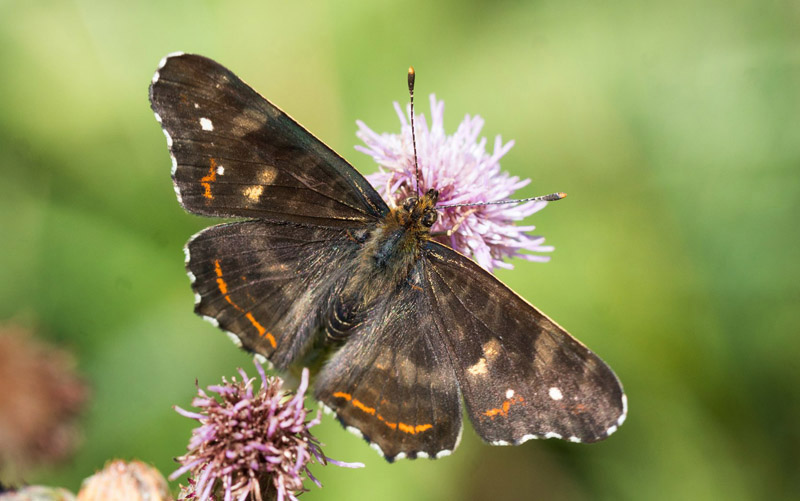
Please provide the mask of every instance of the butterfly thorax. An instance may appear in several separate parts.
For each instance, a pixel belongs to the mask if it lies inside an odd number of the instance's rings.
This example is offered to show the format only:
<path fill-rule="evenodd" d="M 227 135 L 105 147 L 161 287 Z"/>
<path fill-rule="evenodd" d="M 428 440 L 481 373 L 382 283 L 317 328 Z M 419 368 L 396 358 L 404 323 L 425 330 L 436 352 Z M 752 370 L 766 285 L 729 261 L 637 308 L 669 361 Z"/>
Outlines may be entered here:
<path fill-rule="evenodd" d="M 421 197 L 409 197 L 399 206 L 392 209 L 369 235 L 360 252 L 359 266 L 355 275 L 349 282 L 347 289 L 361 296 L 365 306 L 370 304 L 378 295 L 408 281 L 411 272 L 420 257 L 424 243 L 430 239 L 430 229 L 437 219 L 435 206 L 438 196 L 437 190 L 430 190 Z"/>

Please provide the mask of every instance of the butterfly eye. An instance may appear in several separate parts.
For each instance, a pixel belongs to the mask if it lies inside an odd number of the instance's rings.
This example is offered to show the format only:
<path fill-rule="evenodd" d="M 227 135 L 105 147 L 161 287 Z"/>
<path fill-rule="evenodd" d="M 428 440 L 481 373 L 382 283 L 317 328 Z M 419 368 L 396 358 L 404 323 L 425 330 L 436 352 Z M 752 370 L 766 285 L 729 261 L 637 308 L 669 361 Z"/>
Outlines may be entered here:
<path fill-rule="evenodd" d="M 418 198 L 414 196 L 405 199 L 403 203 L 403 209 L 408 212 L 412 211 L 412 210 L 417 203 L 418 202 Z"/>
<path fill-rule="evenodd" d="M 433 226 L 436 221 L 438 217 L 438 213 L 434 210 L 431 210 L 424 213 L 421 220 L 422 225 L 429 228 Z"/>

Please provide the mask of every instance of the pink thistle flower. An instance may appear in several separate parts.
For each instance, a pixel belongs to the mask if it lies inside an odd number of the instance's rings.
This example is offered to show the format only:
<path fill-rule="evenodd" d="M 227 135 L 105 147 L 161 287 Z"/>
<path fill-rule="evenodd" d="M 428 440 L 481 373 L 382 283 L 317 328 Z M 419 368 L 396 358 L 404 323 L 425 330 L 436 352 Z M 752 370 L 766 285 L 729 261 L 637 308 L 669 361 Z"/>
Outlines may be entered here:
<path fill-rule="evenodd" d="M 429 127 L 424 115 L 418 114 L 415 119 L 420 185 L 417 193 L 424 193 L 433 187 L 439 191 L 438 205 L 445 205 L 508 200 L 514 191 L 528 184 L 530 179 L 521 180 L 501 171 L 499 161 L 513 146 L 513 140 L 505 143 L 497 135 L 491 155 L 486 150 L 486 138 L 478 138 L 485 121 L 480 117 L 466 115 L 454 134 L 449 136 L 445 134 L 443 123 L 444 103 L 430 95 L 431 123 Z M 516 226 L 513 221 L 518 221 L 546 207 L 546 200 L 527 203 L 443 208 L 431 233 L 444 232 L 449 233 L 435 239 L 470 257 L 490 272 L 496 267 L 513 268 L 505 259 L 517 256 L 530 261 L 549 261 L 549 256 L 521 252 L 550 253 L 554 247 L 542 245 L 545 237 L 529 235 L 534 226 Z M 356 149 L 373 157 L 379 166 L 379 172 L 366 177 L 391 205 L 397 206 L 408 196 L 415 195 L 415 165 L 410 120 L 398 103 L 393 103 L 401 123 L 401 134 L 377 134 L 361 121 L 356 121 L 359 128 L 356 135 L 366 146 L 357 145 Z"/>
<path fill-rule="evenodd" d="M 176 407 L 176 411 L 184 416 L 199 421 L 202 425 L 193 430 L 187 454 L 176 459 L 183 465 L 170 476 L 171 481 L 189 471 L 193 477 L 183 498 L 204 501 L 221 497 L 226 501 L 251 499 L 256 500 L 271 499 L 296 501 L 299 493 L 305 491 L 302 473 L 321 486 L 308 469 L 308 464 L 314 461 L 324 464 L 330 463 L 346 467 L 364 467 L 359 463 L 345 463 L 332 460 L 323 454 L 319 443 L 308 430 L 320 422 L 320 414 L 310 421 L 306 421 L 309 410 L 304 407 L 305 393 L 308 388 L 309 369 L 303 369 L 300 386 L 293 395 L 282 390 L 283 381 L 276 377 L 267 377 L 262 366 L 254 361 L 261 380 L 261 387 L 257 392 L 254 388 L 255 378 L 250 378 L 239 368 L 240 382 L 235 377 L 229 382 L 223 377 L 223 384 L 209 386 L 208 391 L 218 394 L 217 398 L 208 395 L 202 388 L 191 404 L 200 412 L 192 412 Z"/>

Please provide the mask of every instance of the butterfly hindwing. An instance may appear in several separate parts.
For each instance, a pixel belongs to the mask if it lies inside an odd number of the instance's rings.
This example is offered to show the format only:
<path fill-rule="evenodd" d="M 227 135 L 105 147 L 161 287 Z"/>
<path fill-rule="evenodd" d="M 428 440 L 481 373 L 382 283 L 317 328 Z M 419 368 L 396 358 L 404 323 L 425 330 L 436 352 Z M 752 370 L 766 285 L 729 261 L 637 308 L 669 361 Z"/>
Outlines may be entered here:
<path fill-rule="evenodd" d="M 244 348 L 266 356 L 278 368 L 285 369 L 307 350 L 330 304 L 331 298 L 336 297 L 353 265 L 358 244 L 353 240 L 350 230 L 254 220 L 213 226 L 195 235 L 186 246 L 187 266 L 196 294 L 196 311 L 240 339 Z"/>
<path fill-rule="evenodd" d="M 558 438 L 578 442 L 593 442 L 606 438 L 625 420 L 626 399 L 616 375 L 603 361 L 551 320 L 475 263 L 453 250 L 434 242 L 427 242 L 426 247 L 426 289 L 434 305 L 434 320 L 449 344 L 460 389 L 475 430 L 484 440 L 496 444 L 518 444 L 532 438 Z"/>
<path fill-rule="evenodd" d="M 254 217 L 331 226 L 348 227 L 378 218 L 388 211 L 386 204 L 365 179 L 342 158 L 224 67 L 205 57 L 188 54 L 177 54 L 164 58 L 149 87 L 151 105 L 165 133 L 173 162 L 173 179 L 179 199 L 187 210 L 201 215 L 221 217 Z"/>
<path fill-rule="evenodd" d="M 429 299 L 420 288 L 407 283 L 385 294 L 370 310 L 359 326 L 350 333 L 347 341 L 322 370 L 315 384 L 317 399 L 336 413 L 342 424 L 352 431 L 357 431 L 390 461 L 405 457 L 439 457 L 450 453 L 457 446 L 462 426 L 462 414 L 456 379 L 447 349 L 432 319 Z M 413 276 L 419 276 L 423 263 L 419 262 Z"/>

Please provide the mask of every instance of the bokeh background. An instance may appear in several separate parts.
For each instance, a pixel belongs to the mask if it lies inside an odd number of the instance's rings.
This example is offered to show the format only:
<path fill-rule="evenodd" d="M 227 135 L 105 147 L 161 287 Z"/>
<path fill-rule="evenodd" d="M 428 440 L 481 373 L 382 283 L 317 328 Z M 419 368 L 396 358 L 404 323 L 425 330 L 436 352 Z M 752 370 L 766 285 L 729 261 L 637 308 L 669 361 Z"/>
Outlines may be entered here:
<path fill-rule="evenodd" d="M 534 179 L 521 196 L 566 191 L 571 196 L 529 219 L 556 249 L 549 264 L 520 262 L 498 276 L 600 354 L 615 369 L 627 389 L 631 410 L 626 424 L 610 440 L 590 446 L 538 440 L 515 448 L 485 446 L 468 427 L 458 452 L 447 459 L 387 463 L 328 417 L 316 430 L 330 457 L 367 463 L 362 471 L 315 467 L 325 486 L 303 496 L 312 499 L 797 499 L 800 494 L 800 128 L 800 4 L 796 1 L 735 1 L 487 2 L 402 0 L 321 2 L 213 1 L 2 1 L 0 6 L 0 323 L 21 327 L 72 352 L 92 392 L 81 422 L 83 443 L 68 462 L 29 471 L 26 481 L 78 489 L 81 480 L 113 458 L 140 458 L 169 473 L 188 442 L 192 422 L 173 413 L 171 405 L 189 405 L 196 379 L 205 386 L 251 363 L 223 334 L 192 314 L 193 298 L 183 267 L 182 247 L 190 234 L 214 222 L 186 214 L 174 198 L 165 140 L 149 108 L 146 89 L 161 57 L 174 50 L 201 53 L 225 64 L 366 173 L 376 170 L 370 158 L 354 151 L 357 118 L 379 131 L 400 131 L 391 103 L 406 100 L 405 68 L 415 65 L 420 112 L 426 113 L 429 92 L 446 100 L 445 125 L 451 132 L 467 112 L 486 118 L 485 136 L 517 140 L 501 166 L 513 174 Z"/>

